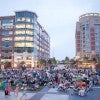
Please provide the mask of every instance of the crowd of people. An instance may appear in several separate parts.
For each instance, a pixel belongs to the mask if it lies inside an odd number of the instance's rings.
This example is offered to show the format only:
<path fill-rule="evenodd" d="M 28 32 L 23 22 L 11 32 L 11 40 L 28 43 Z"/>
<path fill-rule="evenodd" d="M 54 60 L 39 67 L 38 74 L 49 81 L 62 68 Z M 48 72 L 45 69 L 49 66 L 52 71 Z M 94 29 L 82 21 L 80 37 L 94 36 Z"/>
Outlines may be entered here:
<path fill-rule="evenodd" d="M 82 96 L 87 92 L 91 90 L 92 90 L 94 85 L 100 85 L 100 73 L 97 73 L 97 71 L 93 69 L 87 69 L 71 67 L 67 67 L 65 66 L 64 68 L 60 69 L 59 66 L 55 66 L 57 67 L 52 67 L 44 68 L 46 67 L 39 69 L 41 68 L 33 68 L 29 69 L 25 68 L 17 69 L 6 69 L 2 71 L 0 71 L 0 87 L 4 87 L 3 88 L 5 91 L 5 95 L 11 94 L 10 93 L 12 90 L 13 92 L 13 88 L 11 87 L 14 87 L 14 90 L 15 95 L 18 95 L 19 90 L 25 90 L 36 91 L 39 87 L 44 86 L 53 87 L 53 88 L 57 87 L 59 91 L 61 91 L 66 92 L 72 85 L 73 93 L 75 93 Z"/>

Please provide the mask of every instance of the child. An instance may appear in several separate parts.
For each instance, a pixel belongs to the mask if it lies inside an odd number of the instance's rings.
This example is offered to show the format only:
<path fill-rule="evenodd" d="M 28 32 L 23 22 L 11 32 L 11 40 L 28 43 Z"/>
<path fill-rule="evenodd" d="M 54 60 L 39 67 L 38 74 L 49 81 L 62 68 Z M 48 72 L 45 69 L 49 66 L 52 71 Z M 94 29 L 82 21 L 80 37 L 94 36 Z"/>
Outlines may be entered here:
<path fill-rule="evenodd" d="M 19 90 L 19 86 L 17 84 L 14 92 L 14 94 L 18 96 Z"/>
<path fill-rule="evenodd" d="M 9 96 L 10 94 L 10 93 L 12 90 L 12 88 L 10 84 L 9 84 L 7 88 L 8 92 Z"/>
<path fill-rule="evenodd" d="M 8 91 L 7 87 L 6 89 L 5 87 L 5 97 L 9 94 Z"/>

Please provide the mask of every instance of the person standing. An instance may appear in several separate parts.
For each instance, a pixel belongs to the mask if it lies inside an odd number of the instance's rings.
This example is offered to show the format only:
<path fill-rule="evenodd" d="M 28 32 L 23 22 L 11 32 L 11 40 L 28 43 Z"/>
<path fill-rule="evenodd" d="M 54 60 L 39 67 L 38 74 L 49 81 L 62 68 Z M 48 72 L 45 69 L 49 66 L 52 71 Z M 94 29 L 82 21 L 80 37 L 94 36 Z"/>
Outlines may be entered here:
<path fill-rule="evenodd" d="M 7 88 L 8 92 L 9 96 L 10 94 L 10 93 L 12 90 L 11 84 L 9 84 Z"/>
<path fill-rule="evenodd" d="M 8 89 L 6 87 L 4 93 L 5 91 L 5 97 L 8 97 L 6 96 L 10 93 L 8 93 Z"/>
<path fill-rule="evenodd" d="M 18 96 L 19 90 L 19 86 L 17 84 L 16 87 L 14 91 L 14 93 L 17 97 Z"/>

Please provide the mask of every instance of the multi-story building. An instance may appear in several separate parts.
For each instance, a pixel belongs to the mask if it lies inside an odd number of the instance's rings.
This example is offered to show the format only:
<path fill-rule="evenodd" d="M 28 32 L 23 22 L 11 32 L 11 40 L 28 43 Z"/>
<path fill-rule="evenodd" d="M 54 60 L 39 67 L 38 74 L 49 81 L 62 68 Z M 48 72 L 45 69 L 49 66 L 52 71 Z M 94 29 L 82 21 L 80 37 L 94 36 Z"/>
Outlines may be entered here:
<path fill-rule="evenodd" d="M 79 22 L 76 23 L 76 56 L 78 57 L 82 57 L 80 58 L 85 57 L 93 58 L 95 57 L 100 58 L 100 14 L 98 13 L 86 13 L 88 14 L 81 15 L 79 18 Z"/>
<path fill-rule="evenodd" d="M 39 23 L 37 20 L 37 16 L 36 13 L 28 11 L 17 11 L 14 16 L 6 16 L 0 17 L 0 59 L 1 63 L 5 62 L 9 62 L 12 66 L 13 67 L 14 67 L 18 66 L 21 62 L 25 62 L 26 67 L 27 66 L 31 66 L 32 67 L 36 66 L 38 60 L 42 58 L 46 60 L 49 59 L 50 55 L 50 38 L 48 34 L 44 29 Z"/>

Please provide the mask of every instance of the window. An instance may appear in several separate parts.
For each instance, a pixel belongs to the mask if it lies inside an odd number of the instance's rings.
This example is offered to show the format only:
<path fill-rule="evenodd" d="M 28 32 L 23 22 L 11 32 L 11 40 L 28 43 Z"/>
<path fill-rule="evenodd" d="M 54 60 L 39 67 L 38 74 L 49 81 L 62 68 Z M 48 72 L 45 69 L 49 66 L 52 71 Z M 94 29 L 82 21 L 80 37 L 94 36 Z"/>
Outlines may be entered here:
<path fill-rule="evenodd" d="M 14 52 L 21 53 L 25 52 L 25 48 L 23 47 L 15 47 L 14 50 Z"/>
<path fill-rule="evenodd" d="M 89 29 L 89 24 L 86 24 L 86 31 L 90 30 Z"/>
<path fill-rule="evenodd" d="M 17 56 L 17 60 L 23 60 L 23 56 Z"/>
<path fill-rule="evenodd" d="M 33 31 L 29 30 L 26 30 L 26 34 L 33 35 Z"/>
<path fill-rule="evenodd" d="M 27 56 L 27 60 L 31 60 L 33 58 L 31 56 Z"/>
<path fill-rule="evenodd" d="M 83 27 L 83 30 L 85 30 L 85 27 Z"/>
<path fill-rule="evenodd" d="M 25 30 L 17 30 L 16 29 L 15 34 L 25 34 Z"/>
<path fill-rule="evenodd" d="M 17 23 L 16 28 L 25 28 L 25 24 L 18 24 Z"/>
<path fill-rule="evenodd" d="M 4 29 L 10 29 L 14 27 L 11 25 L 7 25 L 2 27 Z"/>
<path fill-rule="evenodd" d="M 96 51 L 99 52 L 100 51 L 100 47 L 98 46 L 96 46 Z"/>
<path fill-rule="evenodd" d="M 19 37 L 15 37 L 14 40 L 17 41 L 21 41 L 25 40 L 25 37 L 23 36 Z"/>
<path fill-rule="evenodd" d="M 15 20 L 18 22 L 21 22 L 19 21 L 24 22 L 25 22 L 25 17 L 19 17 Z"/>
<path fill-rule="evenodd" d="M 4 31 L 3 30 L 2 35 L 7 36 L 13 34 L 13 31 Z"/>
<path fill-rule="evenodd" d="M 32 19 L 27 17 L 28 18 L 24 17 L 19 17 L 15 20 L 18 22 L 32 22 Z"/>
<path fill-rule="evenodd" d="M 30 22 L 30 18 L 26 18 L 26 22 Z"/>
<path fill-rule="evenodd" d="M 4 42 L 2 45 L 2 46 L 7 47 L 8 47 L 12 46 L 12 43 L 10 42 Z"/>
<path fill-rule="evenodd" d="M 27 24 L 26 23 L 26 28 L 33 29 L 33 25 Z"/>
<path fill-rule="evenodd" d="M 33 43 L 31 42 L 26 42 L 26 47 L 33 47 Z"/>
<path fill-rule="evenodd" d="M 17 43 L 16 41 L 15 46 L 16 47 L 25 47 L 25 42 L 19 42 Z"/>
<path fill-rule="evenodd" d="M 17 21 L 21 21 L 21 19 L 19 18 L 17 18 Z"/>
<path fill-rule="evenodd" d="M 2 41 L 12 41 L 12 37 L 4 37 L 6 38 L 2 38 Z"/>
<path fill-rule="evenodd" d="M 13 20 L 11 19 L 4 19 L 6 20 L 2 20 L 2 26 L 11 25 L 13 25 Z"/>
<path fill-rule="evenodd" d="M 31 37 L 27 36 L 26 39 L 26 40 L 30 41 L 33 41 L 33 37 Z"/>
<path fill-rule="evenodd" d="M 13 51 L 11 50 L 2 50 L 2 52 L 7 53 L 11 53 Z"/>

